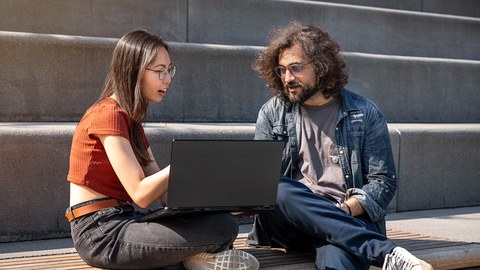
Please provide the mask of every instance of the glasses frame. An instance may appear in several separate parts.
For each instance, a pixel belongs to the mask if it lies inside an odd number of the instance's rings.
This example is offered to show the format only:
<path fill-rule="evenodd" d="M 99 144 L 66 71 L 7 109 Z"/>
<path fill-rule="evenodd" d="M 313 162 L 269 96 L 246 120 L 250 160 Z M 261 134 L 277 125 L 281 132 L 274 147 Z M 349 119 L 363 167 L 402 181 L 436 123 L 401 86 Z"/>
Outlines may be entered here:
<path fill-rule="evenodd" d="M 171 79 L 172 78 L 175 76 L 176 72 L 176 66 L 172 66 L 167 69 L 163 70 L 165 71 L 151 69 L 149 68 L 145 68 L 145 70 L 153 71 L 154 72 L 158 74 L 159 81 L 160 80 L 164 80 L 166 78 L 167 74 L 168 73 Z"/>
<path fill-rule="evenodd" d="M 283 66 L 279 66 L 275 67 L 274 71 L 275 73 L 278 77 L 283 78 L 286 74 L 287 70 L 289 71 L 292 76 L 296 77 L 302 74 L 299 74 L 303 71 L 303 67 L 306 65 L 313 63 L 313 61 L 311 61 L 306 63 L 300 64 L 295 63 L 290 65 L 287 67 Z M 290 68 L 294 66 L 299 68 L 299 70 L 297 71 L 292 71 Z M 282 75 L 282 71 L 283 69 L 283 73 Z"/>

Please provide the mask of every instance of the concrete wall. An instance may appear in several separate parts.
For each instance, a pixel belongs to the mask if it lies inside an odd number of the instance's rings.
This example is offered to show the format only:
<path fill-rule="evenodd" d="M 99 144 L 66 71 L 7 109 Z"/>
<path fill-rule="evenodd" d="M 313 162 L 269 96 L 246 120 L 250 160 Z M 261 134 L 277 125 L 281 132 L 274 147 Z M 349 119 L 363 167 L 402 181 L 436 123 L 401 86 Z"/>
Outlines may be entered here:
<path fill-rule="evenodd" d="M 0 242 L 63 237 L 69 235 L 69 226 L 63 214 L 68 204 L 68 183 L 66 179 L 71 140 L 76 122 L 98 96 L 106 75 L 112 50 L 118 37 L 131 29 L 143 28 L 162 35 L 171 45 L 171 56 L 179 71 L 163 103 L 151 106 L 146 131 L 160 166 L 168 165 L 171 138 L 249 139 L 253 137 L 253 125 L 258 109 L 271 94 L 264 88 L 264 83 L 250 67 L 272 27 L 282 25 L 295 18 L 303 22 L 324 25 L 344 47 L 350 74 L 349 88 L 370 97 L 387 116 L 399 181 L 398 192 L 389 207 L 389 212 L 480 205 L 480 200 L 476 193 L 480 188 L 477 165 L 480 161 L 480 111 L 478 90 L 480 83 L 480 19 L 307 1 L 261 0 L 182 0 L 132 1 L 128 0 L 84 1 L 78 3 L 72 0 L 7 0 L 0 2 L 0 119 L 0 177 L 2 184 L 0 191 Z M 453 5 L 442 0 L 422 0 L 422 11 L 431 5 Z M 404 5 L 419 3 L 414 0 L 407 0 Z"/>
<path fill-rule="evenodd" d="M 474 94 L 479 90 L 480 70 L 480 61 L 438 59 L 415 57 L 402 57 L 382 55 L 372 55 L 352 53 L 348 53 L 347 56 L 350 78 L 348 86 L 372 99 L 386 115 L 389 123 L 422 123 L 431 122 L 442 123 L 465 122 L 480 122 L 480 95 Z"/>
<path fill-rule="evenodd" d="M 76 123 L 0 123 L 0 156 L 2 187 L 0 191 L 0 216 L 5 217 L 0 220 L 0 242 L 64 237 L 69 235 L 69 225 L 63 215 L 69 199 L 67 176 L 70 145 Z M 389 124 L 390 132 L 399 181 L 397 194 L 389 207 L 389 212 L 480 205 L 480 198 L 476 194 L 480 187 L 477 165 L 480 161 L 480 156 L 476 153 L 480 140 L 480 124 Z M 160 166 L 169 164 L 169 156 L 172 139 L 253 139 L 254 124 L 194 124 L 182 123 L 174 124 L 148 123 L 145 128 L 152 145 L 152 149 Z"/>
<path fill-rule="evenodd" d="M 345 51 L 398 55 L 469 59 L 480 59 L 480 19 L 443 16 L 431 14 L 368 8 L 307 1 L 253 1 L 197 0 L 189 3 L 189 23 L 188 32 L 189 42 L 203 43 L 265 45 L 266 37 L 272 28 L 285 25 L 291 20 L 295 19 L 304 23 L 325 26 L 340 43 Z M 210 16 L 204 16 L 208 11 Z"/>
<path fill-rule="evenodd" d="M 132 29 L 143 28 L 161 34 L 166 40 L 180 42 L 262 46 L 266 44 L 266 37 L 272 28 L 284 25 L 294 19 L 307 24 L 314 24 L 326 27 L 342 45 L 345 51 L 398 55 L 469 59 L 480 59 L 480 19 L 406 11 L 382 9 L 311 1 L 265 0 L 174 0 L 140 1 L 118 0 L 99 1 L 47 0 L 42 1 L 28 0 L 4 0 L 0 12 L 0 30 L 6 31 L 43 33 L 117 38 Z M 435 6 L 449 10 L 452 3 L 431 0 L 425 2 L 422 6 Z M 478 4 L 474 4 L 471 10 L 475 10 Z"/>
<path fill-rule="evenodd" d="M 106 76 L 112 51 L 117 39 L 6 32 L 0 32 L 0 75 L 2 99 L 0 99 L 0 121 L 78 121 L 83 113 L 99 96 Z M 372 99 L 384 111 L 390 123 L 446 122 L 480 122 L 480 95 L 473 95 L 480 84 L 480 61 L 455 60 L 392 56 L 355 53 L 346 53 L 350 77 L 347 87 Z M 254 122 L 259 108 L 272 95 L 265 87 L 265 83 L 251 67 L 256 55 L 262 47 L 181 43 L 171 42 L 171 59 L 179 69 L 162 104 L 152 104 L 148 120 L 155 122 Z"/>
<path fill-rule="evenodd" d="M 0 210 L 0 242 L 8 242 L 38 239 L 56 238 L 69 236 L 69 225 L 64 216 L 65 210 L 69 202 L 69 187 L 65 179 L 68 172 L 68 164 L 71 141 L 75 125 L 57 125 L 6 123 L 0 123 L 0 177 L 2 185 L 0 192 L 0 202 L 2 206 Z"/>
<path fill-rule="evenodd" d="M 439 13 L 455 15 L 461 16 L 480 17 L 480 2 L 476 0 L 458 0 L 454 1 L 448 0 L 422 0 L 422 11 L 427 12 Z"/>
<path fill-rule="evenodd" d="M 400 139 L 399 184 L 397 192 L 398 199 L 397 204 L 397 211 L 408 211 L 414 209 L 430 209 L 462 206 L 471 206 L 480 204 L 478 193 L 480 189 L 480 173 L 478 166 L 480 159 L 478 152 L 480 144 L 480 124 L 467 125 L 463 124 L 436 125 L 418 124 L 393 124 L 391 128 L 396 128 L 400 133 Z"/>
<path fill-rule="evenodd" d="M 2 0 L 0 4 L 0 31 L 7 31 L 42 33 L 81 36 L 104 37 L 111 37 L 118 38 L 129 31 L 140 28 L 161 34 L 164 40 L 186 42 L 187 35 L 188 0 L 138 0 L 134 1 L 128 0 L 104 0 L 100 1 L 92 0 L 77 1 L 73 0 Z"/>
<path fill-rule="evenodd" d="M 406 0 L 398 1 L 392 0 L 388 1 L 382 0 L 312 0 L 319 2 L 327 2 L 343 4 L 366 6 L 393 9 L 414 11 L 445 14 L 461 16 L 480 17 L 480 2 L 476 0 L 454 0 L 456 1 L 448 0 Z"/>
<path fill-rule="evenodd" d="M 110 62 L 111 56 L 116 39 L 101 39 L 82 37 L 50 35 L 42 35 L 26 33 L 0 32 L 0 76 L 2 97 L 0 101 L 0 121 L 70 121 L 74 119 L 79 119 L 88 106 L 99 96 Z"/>
<path fill-rule="evenodd" d="M 99 96 L 107 74 L 112 51 L 118 39 L 81 37 L 7 32 L 0 32 L 0 61 L 2 65 L 0 74 L 1 88 L 3 97 L 0 101 L 0 121 L 78 121 L 85 111 Z M 243 122 L 254 121 L 259 108 L 271 95 L 263 89 L 264 83 L 250 68 L 258 48 L 242 46 L 227 46 L 180 43 L 171 43 L 171 58 L 178 67 L 178 72 L 162 105 L 153 105 L 149 117 L 149 121 L 198 121 Z"/>
<path fill-rule="evenodd" d="M 0 191 L 0 235 L 0 242 L 5 242 L 53 238 L 68 237 L 70 232 L 69 222 L 64 217 L 66 207 L 69 205 L 69 186 L 66 178 L 68 171 L 71 142 L 76 123 L 0 123 L 0 177 L 2 184 Z M 160 165 L 164 166 L 169 163 L 170 143 L 172 138 L 183 139 L 195 138 L 200 139 L 212 138 L 223 139 L 242 139 L 253 138 L 253 125 L 241 125 L 229 124 L 221 125 L 157 124 L 145 129 L 152 144 L 152 149 Z"/>

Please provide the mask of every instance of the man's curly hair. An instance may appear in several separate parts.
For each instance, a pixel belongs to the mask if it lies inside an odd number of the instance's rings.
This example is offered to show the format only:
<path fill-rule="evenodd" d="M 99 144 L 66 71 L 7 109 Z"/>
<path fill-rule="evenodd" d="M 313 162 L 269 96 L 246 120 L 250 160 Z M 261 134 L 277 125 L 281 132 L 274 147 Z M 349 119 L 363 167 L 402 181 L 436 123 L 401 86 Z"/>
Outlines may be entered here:
<path fill-rule="evenodd" d="M 303 26 L 297 22 L 291 22 L 287 27 L 278 29 L 274 31 L 268 47 L 261 51 L 253 67 L 267 82 L 267 87 L 276 95 L 283 99 L 287 99 L 284 89 L 284 85 L 281 79 L 276 74 L 274 70 L 278 65 L 279 55 L 282 51 L 297 45 L 303 48 L 304 55 L 313 62 L 317 78 L 315 87 L 321 90 L 324 97 L 327 98 L 338 95 L 340 91 L 349 79 L 346 70 L 346 61 L 341 53 L 341 49 L 339 45 L 324 29 L 314 26 Z"/>

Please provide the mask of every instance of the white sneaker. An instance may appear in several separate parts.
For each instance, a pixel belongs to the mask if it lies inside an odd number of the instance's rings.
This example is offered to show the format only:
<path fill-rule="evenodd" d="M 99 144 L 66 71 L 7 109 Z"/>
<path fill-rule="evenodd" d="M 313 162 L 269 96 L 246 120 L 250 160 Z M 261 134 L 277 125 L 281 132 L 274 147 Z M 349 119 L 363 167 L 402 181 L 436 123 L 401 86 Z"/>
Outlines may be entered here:
<path fill-rule="evenodd" d="M 391 253 L 386 256 L 382 270 L 433 270 L 433 267 L 429 264 L 417 258 L 405 249 L 401 247 L 395 247 Z"/>
<path fill-rule="evenodd" d="M 184 267 L 190 270 L 257 270 L 259 267 L 259 263 L 257 259 L 252 255 L 246 252 L 239 250 L 233 249 L 217 253 L 201 253 L 188 258 L 183 262 Z"/>

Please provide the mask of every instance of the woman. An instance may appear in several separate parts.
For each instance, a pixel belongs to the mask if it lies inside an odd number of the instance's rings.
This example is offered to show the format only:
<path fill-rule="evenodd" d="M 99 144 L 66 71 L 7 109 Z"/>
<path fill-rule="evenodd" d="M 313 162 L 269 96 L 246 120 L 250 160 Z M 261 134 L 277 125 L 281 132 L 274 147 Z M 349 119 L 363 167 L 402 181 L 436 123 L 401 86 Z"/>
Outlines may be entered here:
<path fill-rule="evenodd" d="M 132 203 L 145 208 L 166 196 L 169 174 L 169 166 L 160 169 L 154 158 L 142 126 L 149 102 L 160 102 L 166 94 L 176 69 L 172 64 L 169 56 L 167 44 L 160 38 L 145 31 L 137 30 L 124 35 L 119 41 L 114 49 L 111 66 L 103 91 L 98 101 L 88 109 L 76 128 L 73 138 L 70 159 L 70 170 L 67 178 L 70 182 L 70 206 L 65 213 L 71 224 L 72 237 L 78 254 L 89 264 L 97 267 L 121 269 L 151 269 L 183 262 L 187 269 L 214 269 L 216 264 L 228 265 L 228 269 L 258 269 L 258 261 L 250 254 L 237 250 L 228 250 L 238 233 L 237 223 L 231 215 L 226 213 L 204 214 L 168 218 L 145 222 L 141 220 L 145 215 L 134 210 Z"/>

